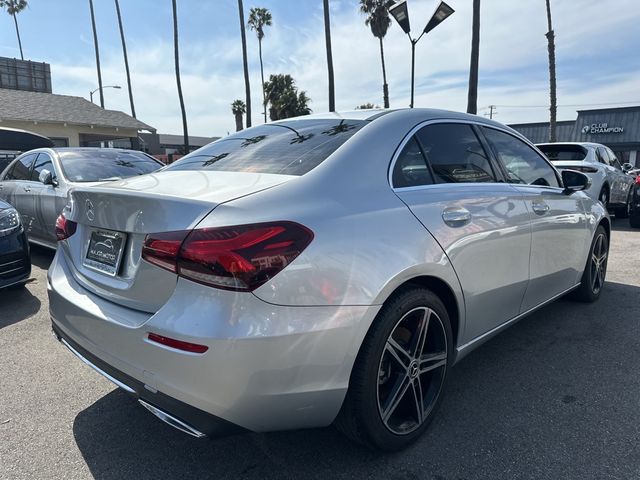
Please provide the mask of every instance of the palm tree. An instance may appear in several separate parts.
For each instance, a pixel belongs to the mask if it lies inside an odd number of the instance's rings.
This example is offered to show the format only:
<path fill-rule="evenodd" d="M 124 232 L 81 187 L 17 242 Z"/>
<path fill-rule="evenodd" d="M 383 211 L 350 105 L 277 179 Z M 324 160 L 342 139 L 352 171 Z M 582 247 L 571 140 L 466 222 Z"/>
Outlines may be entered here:
<path fill-rule="evenodd" d="M 95 53 L 96 57 L 96 63 L 98 79 L 98 88 L 100 96 L 100 104 L 103 109 L 104 107 L 104 98 L 102 82 L 100 61 L 98 40 L 95 19 L 93 4 L 93 0 L 89 0 L 90 11 L 91 15 L 92 28 L 93 32 Z"/>
<path fill-rule="evenodd" d="M 27 7 L 27 0 L 0 0 L 0 8 L 6 9 L 7 13 L 13 17 L 20 51 L 21 59 L 24 60 L 23 52 L 17 19 L 16 15 Z"/>
<path fill-rule="evenodd" d="M 312 113 L 309 104 L 311 100 L 303 90 L 299 92 L 291 75 L 287 74 L 270 75 L 269 79 L 265 84 L 265 101 L 270 105 L 269 108 L 270 119 L 273 121 Z"/>
<path fill-rule="evenodd" d="M 125 69 L 127 80 L 128 89 L 132 116 L 136 118 L 131 82 L 128 60 L 126 44 L 124 33 L 123 26 L 119 4 L 119 0 L 115 0 L 115 4 L 120 32 L 124 58 Z"/>
<path fill-rule="evenodd" d="M 556 142 L 556 121 L 557 107 L 556 84 L 555 46 L 555 38 L 552 26 L 550 0 L 546 0 L 546 7 L 548 27 L 548 31 L 546 35 L 548 42 L 549 70 L 550 80 L 550 112 L 549 135 L 549 142 Z"/>
<path fill-rule="evenodd" d="M 330 21 L 329 0 L 323 0 L 324 14 L 325 37 L 327 58 L 329 99 L 329 111 L 335 111 L 335 98 L 334 75 L 332 55 L 331 42 Z"/>
<path fill-rule="evenodd" d="M 473 0 L 472 38 L 470 67 L 468 93 L 468 98 L 467 113 L 473 114 L 477 114 L 477 106 L 479 66 L 479 54 L 480 32 L 480 0 Z"/>
<path fill-rule="evenodd" d="M 242 100 L 236 99 L 231 105 L 231 110 L 235 117 L 236 127 L 236 132 L 243 130 L 243 120 L 242 115 L 246 112 L 246 108 L 245 104 Z"/>
<path fill-rule="evenodd" d="M 240 21 L 241 37 L 243 61 L 246 101 L 246 122 L 247 128 L 251 126 L 251 101 L 249 77 L 247 53 L 246 38 L 244 17 L 243 2 L 242 0 L 238 0 L 239 17 Z"/>
<path fill-rule="evenodd" d="M 365 25 L 369 26 L 373 35 L 379 39 L 383 79 L 383 94 L 384 108 L 389 108 L 389 96 L 384 56 L 383 39 L 391 25 L 391 21 L 386 4 L 389 3 L 385 0 L 360 0 L 360 11 L 367 16 L 365 20 Z"/>
<path fill-rule="evenodd" d="M 182 117 L 184 141 L 184 153 L 188 154 L 190 149 L 189 146 L 189 138 L 188 133 L 186 111 L 182 91 L 180 75 L 179 58 L 179 42 L 178 31 L 177 8 L 176 0 L 172 0 L 173 15 L 174 45 L 175 69 L 178 94 L 179 98 Z"/>
<path fill-rule="evenodd" d="M 264 36 L 264 26 L 272 26 L 272 17 L 270 11 L 265 8 L 251 8 L 249 18 L 247 24 L 250 28 L 256 32 L 259 43 L 259 54 L 261 74 L 261 79 L 263 98 L 263 105 L 264 103 L 265 96 L 264 87 L 264 77 L 262 53 L 261 43 Z M 263 111 L 265 124 L 267 121 L 266 104 Z"/>

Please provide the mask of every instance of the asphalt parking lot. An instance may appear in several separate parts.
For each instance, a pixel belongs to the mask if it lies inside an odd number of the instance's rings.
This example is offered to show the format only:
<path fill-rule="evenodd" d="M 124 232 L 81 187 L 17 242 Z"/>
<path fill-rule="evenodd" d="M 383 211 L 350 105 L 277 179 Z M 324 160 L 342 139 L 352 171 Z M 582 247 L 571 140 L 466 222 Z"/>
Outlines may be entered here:
<path fill-rule="evenodd" d="M 397 479 L 632 479 L 640 476 L 640 230 L 631 231 L 626 220 L 614 220 L 607 284 L 598 303 L 590 305 L 561 300 L 535 313 L 475 351 L 453 369 L 445 401 L 429 432 L 407 451 L 391 455 L 374 454 L 349 442 L 333 429 L 246 435 L 214 440 L 196 440 L 163 424 L 129 397 L 76 359 L 54 339 L 50 331 L 46 293 L 46 272 L 52 253 L 33 247 L 33 281 L 23 291 L 7 290 L 0 292 L 0 479 L 39 478 L 249 478 L 374 478 Z"/>

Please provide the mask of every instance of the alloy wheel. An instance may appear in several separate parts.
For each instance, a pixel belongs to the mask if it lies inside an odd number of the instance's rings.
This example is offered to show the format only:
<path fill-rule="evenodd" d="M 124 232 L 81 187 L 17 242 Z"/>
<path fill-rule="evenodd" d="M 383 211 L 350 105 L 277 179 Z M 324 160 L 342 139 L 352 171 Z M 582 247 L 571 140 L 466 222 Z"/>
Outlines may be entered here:
<path fill-rule="evenodd" d="M 591 256 L 591 287 L 594 294 L 597 294 L 603 287 L 605 279 L 608 255 L 608 244 L 606 236 L 604 234 L 600 234 L 595 240 Z"/>
<path fill-rule="evenodd" d="M 414 431 L 423 424 L 438 399 L 445 377 L 448 357 L 447 340 L 444 325 L 436 312 L 427 307 L 418 307 L 409 311 L 396 323 L 387 340 L 379 364 L 377 394 L 378 408 L 383 424 L 394 434 L 405 435 Z"/>

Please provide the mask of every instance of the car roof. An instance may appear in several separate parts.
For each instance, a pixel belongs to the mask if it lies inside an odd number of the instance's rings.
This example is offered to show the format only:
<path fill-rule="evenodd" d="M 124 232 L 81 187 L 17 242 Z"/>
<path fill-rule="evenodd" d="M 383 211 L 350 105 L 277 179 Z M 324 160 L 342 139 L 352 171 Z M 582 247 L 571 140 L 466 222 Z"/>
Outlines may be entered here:
<path fill-rule="evenodd" d="M 285 119 L 281 121 L 293 121 L 309 119 L 335 119 L 372 121 L 383 116 L 387 117 L 404 118 L 409 119 L 414 118 L 418 121 L 424 121 L 441 119 L 464 120 L 510 130 L 522 136 L 520 133 L 503 124 L 486 118 L 486 117 L 464 113 L 447 110 L 430 108 L 411 108 L 389 109 L 375 108 L 377 109 L 361 109 L 346 111 L 319 113 Z"/>
<path fill-rule="evenodd" d="M 597 143 L 591 142 L 545 142 L 543 143 L 536 143 L 536 146 L 552 146 L 571 145 L 596 148 L 599 147 L 605 147 L 605 145 Z"/>

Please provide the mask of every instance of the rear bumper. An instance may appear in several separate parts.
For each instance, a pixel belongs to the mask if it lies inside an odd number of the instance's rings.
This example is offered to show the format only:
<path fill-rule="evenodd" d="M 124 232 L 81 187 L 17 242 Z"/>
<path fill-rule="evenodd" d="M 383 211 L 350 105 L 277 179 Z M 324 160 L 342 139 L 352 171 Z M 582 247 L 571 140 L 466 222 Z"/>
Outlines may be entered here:
<path fill-rule="evenodd" d="M 29 278 L 31 272 L 30 253 L 26 233 L 22 230 L 20 231 L 0 238 L 0 288 L 6 287 L 23 282 Z"/>
<path fill-rule="evenodd" d="M 245 432 L 243 428 L 196 408 L 160 392 L 153 392 L 144 387 L 143 383 L 111 366 L 83 348 L 61 330 L 53 321 L 52 328 L 55 335 L 70 351 L 86 364 L 122 389 L 135 396 L 142 404 L 165 422 L 187 433 L 197 437 L 208 436 L 212 437 L 223 436 Z M 170 416 L 163 418 L 157 413 L 162 412 Z M 171 421 L 171 417 L 179 422 L 179 423 Z M 149 406 L 158 410 L 154 412 Z"/>
<path fill-rule="evenodd" d="M 59 249 L 49 269 L 48 286 L 50 311 L 55 332 L 100 369 L 132 389 L 135 395 L 208 434 L 226 432 L 228 424 L 252 431 L 268 431 L 325 426 L 331 423 L 339 411 L 348 387 L 350 373 L 361 342 L 380 306 L 287 307 L 269 304 L 248 293 L 237 293 L 213 289 L 182 279 L 178 280 L 174 294 L 155 314 L 141 312 L 120 306 L 95 295 L 74 281 L 65 253 Z M 148 332 L 209 346 L 207 352 L 200 354 L 184 352 L 148 341 Z M 222 428 L 217 421 L 210 425 L 182 412 L 182 405 L 224 421 Z"/>

